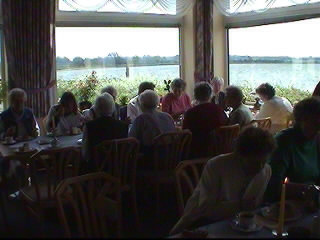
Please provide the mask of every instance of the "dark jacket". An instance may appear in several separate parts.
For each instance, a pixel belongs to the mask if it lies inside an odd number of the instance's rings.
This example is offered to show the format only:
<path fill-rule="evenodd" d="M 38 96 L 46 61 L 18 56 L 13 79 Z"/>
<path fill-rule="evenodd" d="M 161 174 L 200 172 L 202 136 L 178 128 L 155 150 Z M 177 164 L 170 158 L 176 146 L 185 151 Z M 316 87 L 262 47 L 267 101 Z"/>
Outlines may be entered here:
<path fill-rule="evenodd" d="M 219 92 L 218 97 L 218 105 L 223 109 L 225 109 L 226 105 L 225 107 L 225 93 L 223 92 Z M 213 96 L 211 102 L 214 103 L 215 103 L 215 100 L 217 96 Z"/>
<path fill-rule="evenodd" d="M 23 115 L 21 120 L 29 136 L 32 136 L 33 130 L 34 130 L 36 125 L 35 118 L 31 109 L 27 108 L 24 108 L 24 110 Z M 0 117 L 2 121 L 4 126 L 3 131 L 2 133 L 7 131 L 8 129 L 12 127 L 16 127 L 17 128 L 18 123 L 17 123 L 11 108 L 6 109 L 8 110 L 3 111 L 0 115 Z M 13 136 L 16 137 L 18 137 L 17 136 Z M 16 134 L 17 135 L 17 131 Z"/>

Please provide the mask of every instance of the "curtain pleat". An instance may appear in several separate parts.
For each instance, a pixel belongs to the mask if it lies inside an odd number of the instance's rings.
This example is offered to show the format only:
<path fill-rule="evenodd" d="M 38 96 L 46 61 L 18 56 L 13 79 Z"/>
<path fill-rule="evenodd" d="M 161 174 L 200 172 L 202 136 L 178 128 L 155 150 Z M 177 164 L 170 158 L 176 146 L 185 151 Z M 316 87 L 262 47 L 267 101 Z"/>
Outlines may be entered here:
<path fill-rule="evenodd" d="M 18 87 L 24 89 L 28 94 L 27 106 L 33 109 L 34 113 L 37 117 L 44 117 L 47 113 L 52 103 L 51 100 L 53 99 L 50 95 L 50 89 L 54 87 L 56 82 L 53 76 L 55 56 L 55 48 L 54 44 L 55 40 L 55 0 L 2 0 L 3 18 L 3 27 L 8 65 L 8 85 L 9 89 Z"/>

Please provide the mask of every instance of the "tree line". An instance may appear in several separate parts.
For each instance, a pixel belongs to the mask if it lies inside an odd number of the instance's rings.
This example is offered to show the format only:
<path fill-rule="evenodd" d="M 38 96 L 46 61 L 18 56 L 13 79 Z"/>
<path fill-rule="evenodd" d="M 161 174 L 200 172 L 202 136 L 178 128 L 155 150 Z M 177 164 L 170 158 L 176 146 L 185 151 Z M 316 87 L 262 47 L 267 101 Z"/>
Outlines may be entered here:
<path fill-rule="evenodd" d="M 320 58 L 318 57 L 309 57 L 295 58 L 286 56 L 274 57 L 260 56 L 262 57 L 248 56 L 244 56 L 230 55 L 229 59 L 229 63 L 233 64 L 238 63 L 285 63 L 289 64 L 293 63 L 312 64 L 316 64 L 320 63 Z"/>

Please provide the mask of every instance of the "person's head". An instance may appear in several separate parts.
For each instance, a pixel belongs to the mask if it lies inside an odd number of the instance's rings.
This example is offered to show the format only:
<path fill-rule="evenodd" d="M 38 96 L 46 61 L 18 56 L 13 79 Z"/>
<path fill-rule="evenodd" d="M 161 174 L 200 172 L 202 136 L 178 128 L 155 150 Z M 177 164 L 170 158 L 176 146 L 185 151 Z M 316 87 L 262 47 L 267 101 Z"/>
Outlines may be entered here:
<path fill-rule="evenodd" d="M 142 82 L 139 86 L 138 95 L 139 95 L 145 91 L 146 90 L 153 90 L 155 89 L 155 85 L 151 82 Z"/>
<path fill-rule="evenodd" d="M 212 94 L 212 88 L 210 84 L 206 82 L 200 82 L 195 85 L 194 92 L 194 96 L 196 100 L 200 103 L 205 102 L 209 102 L 211 100 Z"/>
<path fill-rule="evenodd" d="M 72 92 L 64 92 L 61 97 L 60 101 L 60 105 L 62 105 L 64 109 L 65 113 L 77 113 L 78 109 L 78 107 L 76 99 Z"/>
<path fill-rule="evenodd" d="M 24 105 L 27 99 L 27 97 L 26 93 L 23 89 L 17 88 L 15 88 L 11 90 L 8 95 L 9 100 L 9 104 L 13 111 L 18 112 L 22 112 L 24 108 Z"/>
<path fill-rule="evenodd" d="M 222 89 L 224 85 L 224 79 L 221 77 L 216 76 L 218 77 L 214 77 L 211 82 L 213 89 L 214 94 L 217 95 Z"/>
<path fill-rule="evenodd" d="M 244 96 L 243 95 L 242 90 L 238 87 L 234 86 L 230 86 L 226 88 L 225 93 L 225 97 L 226 105 L 231 107 L 234 108 L 239 106 L 242 102 Z"/>
<path fill-rule="evenodd" d="M 116 89 L 112 86 L 111 85 L 104 88 L 101 90 L 101 94 L 105 93 L 109 93 L 114 99 L 114 101 L 116 101 L 117 95 L 118 94 Z"/>
<path fill-rule="evenodd" d="M 113 112 L 114 112 L 115 106 L 114 100 L 112 95 L 108 93 L 103 93 L 96 98 L 94 107 L 97 114 L 97 115 L 106 117 L 108 116 L 112 116 Z"/>
<path fill-rule="evenodd" d="M 145 90 L 144 92 L 140 94 L 139 99 L 139 100 L 141 107 L 142 112 L 151 111 L 155 110 L 159 104 L 160 99 L 156 92 L 152 90 Z"/>
<path fill-rule="evenodd" d="M 275 149 L 276 145 L 275 141 L 271 134 L 267 131 L 260 128 L 253 127 L 249 127 L 244 130 L 240 135 L 237 141 L 235 153 L 239 156 L 246 173 L 246 174 L 253 175 L 257 174 L 264 166 L 267 160 Z"/>
<path fill-rule="evenodd" d="M 179 78 L 176 78 L 178 79 L 174 79 L 171 83 L 170 86 L 174 95 L 178 97 L 180 97 L 183 93 L 185 90 L 186 86 L 186 82 L 183 80 Z"/>
<path fill-rule="evenodd" d="M 268 83 L 263 83 L 265 84 L 261 84 L 256 90 L 256 94 L 257 93 L 261 100 L 265 102 L 265 101 L 269 100 L 274 97 L 276 92 L 274 87 Z"/>
<path fill-rule="evenodd" d="M 293 112 L 295 126 L 299 127 L 302 131 L 304 136 L 308 139 L 311 139 L 316 136 L 316 135 L 320 129 L 320 99 L 317 97 L 310 97 L 312 98 L 307 98 L 301 101 L 295 105 Z"/>

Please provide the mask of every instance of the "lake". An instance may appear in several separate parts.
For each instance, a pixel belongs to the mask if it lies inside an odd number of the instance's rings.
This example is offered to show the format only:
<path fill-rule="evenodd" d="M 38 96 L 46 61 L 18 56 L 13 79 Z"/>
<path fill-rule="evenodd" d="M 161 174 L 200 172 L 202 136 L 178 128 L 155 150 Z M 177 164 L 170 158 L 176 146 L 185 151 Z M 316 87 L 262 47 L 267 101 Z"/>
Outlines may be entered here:
<path fill-rule="evenodd" d="M 247 85 L 256 88 L 260 83 L 268 82 L 273 85 L 277 84 L 284 87 L 290 87 L 292 86 L 296 88 L 312 92 L 320 79 L 320 64 L 230 64 L 230 83 L 236 85 Z M 149 76 L 152 78 L 167 79 L 173 79 L 179 76 L 179 65 L 163 65 L 161 66 L 130 67 L 130 77 L 144 76 L 144 79 Z M 124 68 L 99 68 L 70 70 L 61 70 L 57 71 L 57 75 L 58 79 L 70 80 L 84 77 L 85 75 L 89 75 L 93 70 L 97 72 L 98 77 L 119 78 L 125 77 L 126 73 L 126 69 Z"/>

